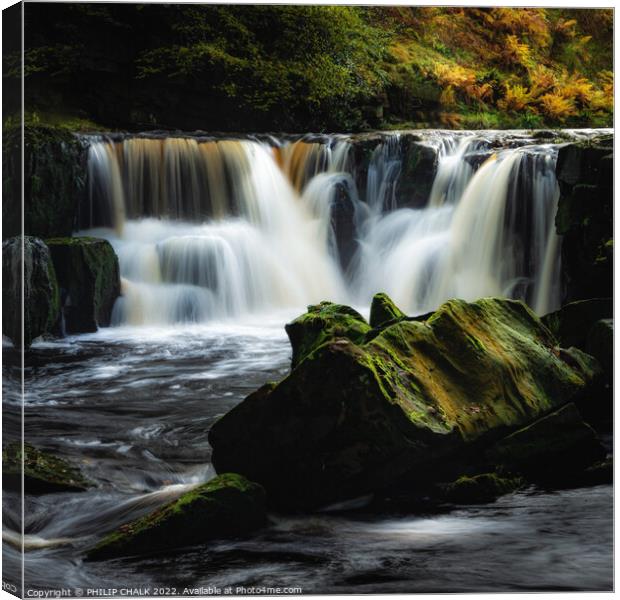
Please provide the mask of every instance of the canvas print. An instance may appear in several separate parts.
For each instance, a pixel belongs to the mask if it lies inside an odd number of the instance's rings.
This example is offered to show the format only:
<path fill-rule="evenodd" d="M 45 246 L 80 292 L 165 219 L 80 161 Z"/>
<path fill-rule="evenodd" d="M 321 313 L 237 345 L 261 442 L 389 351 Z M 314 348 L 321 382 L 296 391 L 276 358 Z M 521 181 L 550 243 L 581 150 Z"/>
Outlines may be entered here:
<path fill-rule="evenodd" d="M 600 591 L 613 590 L 613 8 L 65 2 L 25 2 L 3 10 L 3 403 L 3 591 L 22 598 Z"/>

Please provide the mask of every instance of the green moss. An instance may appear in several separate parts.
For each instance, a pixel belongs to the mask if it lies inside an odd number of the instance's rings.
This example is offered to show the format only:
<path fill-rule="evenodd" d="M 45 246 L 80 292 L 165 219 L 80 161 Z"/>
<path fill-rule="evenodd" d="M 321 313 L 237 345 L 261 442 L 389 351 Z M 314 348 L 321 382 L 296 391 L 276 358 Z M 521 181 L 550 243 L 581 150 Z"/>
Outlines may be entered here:
<path fill-rule="evenodd" d="M 362 316 L 355 310 L 347 306 L 327 302 L 323 302 L 318 305 L 308 307 L 308 312 L 285 326 L 286 331 L 291 342 L 292 350 L 292 363 L 293 369 L 319 347 L 331 339 L 341 337 L 360 343 L 371 328 Z"/>
<path fill-rule="evenodd" d="M 388 322 L 393 320 L 405 318 L 406 316 L 393 302 L 385 293 L 377 293 L 373 298 L 370 311 L 370 326 L 374 328 L 383 326 Z"/>
<path fill-rule="evenodd" d="M 82 491 L 94 485 L 83 477 L 77 469 L 67 462 L 49 453 L 38 449 L 29 444 L 25 444 L 22 453 L 22 443 L 14 442 L 5 447 L 2 454 L 3 476 L 3 484 L 14 489 L 21 490 L 21 483 L 22 465 L 23 471 L 25 488 L 27 493 L 47 493 L 67 491 Z"/>
<path fill-rule="evenodd" d="M 107 536 L 88 553 L 87 560 L 100 560 L 126 555 L 170 551 L 181 546 L 199 544 L 215 538 L 242 535 L 264 524 L 266 520 L 264 491 L 262 487 L 234 473 L 225 473 L 185 493 L 178 499 L 137 520 L 122 526 Z"/>

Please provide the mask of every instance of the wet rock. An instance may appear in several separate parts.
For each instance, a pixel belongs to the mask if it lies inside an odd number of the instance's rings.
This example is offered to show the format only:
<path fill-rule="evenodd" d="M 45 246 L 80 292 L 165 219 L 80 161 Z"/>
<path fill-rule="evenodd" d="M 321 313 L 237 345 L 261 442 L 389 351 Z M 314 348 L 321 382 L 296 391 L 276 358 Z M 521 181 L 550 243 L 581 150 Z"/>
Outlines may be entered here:
<path fill-rule="evenodd" d="M 27 125 L 24 129 L 24 230 L 26 234 L 43 238 L 70 235 L 76 222 L 78 205 L 86 189 L 86 151 L 81 141 L 68 130 L 51 127 Z M 14 236 L 21 232 L 21 130 L 17 128 L 7 131 L 3 139 L 3 163 L 7 170 L 3 175 L 3 187 L 5 195 L 3 203 L 3 237 Z"/>
<path fill-rule="evenodd" d="M 107 240 L 89 237 L 74 237 L 72 238 L 55 238 L 46 240 L 55 267 L 62 296 L 62 309 L 67 333 L 95 332 L 98 326 L 109 326 L 113 305 L 120 292 L 119 262 L 112 247 Z"/>
<path fill-rule="evenodd" d="M 333 242 L 335 243 L 341 267 L 345 273 L 357 249 L 356 220 L 356 210 L 355 205 L 357 198 L 353 198 L 356 193 L 355 185 L 352 179 L 348 178 L 344 178 L 337 183 L 334 192 L 334 198 L 331 208 L 331 225 L 333 233 Z"/>
<path fill-rule="evenodd" d="M 273 504 L 290 509 L 313 508 L 372 492 L 405 480 L 413 486 L 436 479 L 442 465 L 460 462 L 476 447 L 532 422 L 586 392 L 596 361 L 582 353 L 566 361 L 549 331 L 522 302 L 499 299 L 484 299 L 471 303 L 453 299 L 443 305 L 426 320 L 402 320 L 364 336 L 367 325 L 354 311 L 326 303 L 298 319 L 299 334 L 292 336 L 296 366 L 282 382 L 262 387 L 214 424 L 209 434 L 216 471 L 236 471 L 264 485 Z M 338 336 L 331 334 L 339 320 L 332 313 L 344 315 L 352 333 Z M 309 351 L 299 352 L 300 339 Z"/>
<path fill-rule="evenodd" d="M 565 302 L 592 297 L 612 297 L 613 288 L 613 136 L 600 136 L 591 140 L 569 144 L 560 148 L 556 168 L 556 174 L 560 187 L 560 195 L 556 220 L 556 231 L 564 237 L 562 247 L 562 272 L 565 289 Z"/>
<path fill-rule="evenodd" d="M 225 473 L 184 494 L 175 501 L 165 505 L 149 515 L 122 526 L 107 536 L 87 554 L 87 560 L 104 560 L 118 557 L 170 551 L 180 547 L 200 544 L 217 538 L 242 536 L 264 525 L 266 521 L 265 492 L 261 486 L 233 473 Z"/>
<path fill-rule="evenodd" d="M 387 294 L 383 293 L 378 293 L 373 298 L 370 311 L 370 317 L 369 321 L 372 328 L 382 327 L 391 321 L 406 318 L 406 315 L 398 308 Z"/>
<path fill-rule="evenodd" d="M 292 368 L 294 368 L 320 346 L 326 342 L 335 338 L 345 338 L 354 342 L 361 343 L 366 335 L 371 329 L 363 316 L 353 309 L 347 306 L 328 302 L 323 302 L 318 305 L 308 306 L 308 312 L 284 326 L 292 346 Z"/>
<path fill-rule="evenodd" d="M 3 264 L 3 334 L 10 338 L 16 347 L 21 347 L 22 339 L 22 291 L 24 303 L 24 338 L 22 342 L 27 349 L 35 338 L 55 331 L 60 316 L 59 292 L 54 268 L 48 248 L 40 239 L 28 236 L 23 237 L 23 286 L 22 282 L 22 237 L 18 236 L 4 241 L 2 246 Z"/>
<path fill-rule="evenodd" d="M 517 490 L 522 487 L 525 483 L 524 479 L 520 477 L 504 477 L 494 473 L 484 473 L 472 476 L 463 476 L 451 483 L 443 486 L 443 499 L 448 502 L 458 504 L 472 504 L 492 502 L 499 497 Z"/>
<path fill-rule="evenodd" d="M 24 485 L 26 494 L 43 494 L 61 492 L 77 492 L 86 490 L 94 485 L 83 477 L 77 468 L 73 467 L 70 463 L 49 453 L 38 449 L 29 444 L 24 444 L 23 454 L 21 443 L 15 442 L 5 447 L 2 454 L 3 480 L 4 487 L 21 493 L 22 469 L 22 459 L 23 461 Z"/>
<path fill-rule="evenodd" d="M 438 156 L 436 148 L 416 141 L 415 137 L 404 135 L 401 142 L 402 164 L 401 171 L 396 190 L 396 200 L 398 208 L 403 207 L 419 208 L 427 205 L 437 171 L 438 163 Z"/>
<path fill-rule="evenodd" d="M 530 481 L 549 483 L 556 483 L 560 481 L 576 481 L 576 475 L 606 457 L 606 452 L 594 430 L 584 422 L 573 402 L 522 429 L 513 433 L 497 443 L 487 451 L 488 458 L 496 464 L 515 472 L 521 473 Z"/>

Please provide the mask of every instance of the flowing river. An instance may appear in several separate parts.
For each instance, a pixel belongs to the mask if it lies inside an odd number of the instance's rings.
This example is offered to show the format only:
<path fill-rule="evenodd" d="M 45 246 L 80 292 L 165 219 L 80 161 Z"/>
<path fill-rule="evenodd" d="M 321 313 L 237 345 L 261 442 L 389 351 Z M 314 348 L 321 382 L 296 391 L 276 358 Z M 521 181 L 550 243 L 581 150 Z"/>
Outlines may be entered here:
<path fill-rule="evenodd" d="M 97 485 L 92 491 L 25 497 L 25 589 L 70 588 L 174 588 L 177 595 L 227 586 L 299 588 L 305 593 L 605 590 L 613 586 L 612 486 L 547 492 L 530 488 L 481 506 L 449 507 L 439 514 L 372 513 L 360 507 L 300 516 L 272 514 L 270 525 L 251 538 L 210 543 L 163 556 L 83 563 L 84 550 L 114 527 L 146 513 L 214 476 L 207 437 L 211 424 L 265 382 L 282 378 L 289 370 L 290 347 L 282 326 L 315 301 L 333 300 L 351 303 L 367 315 L 371 296 L 385 290 L 408 313 L 421 315 L 453 296 L 471 299 L 492 294 L 523 298 L 541 315 L 559 306 L 562 294 L 559 273 L 561 240 L 552 229 L 559 191 L 553 174 L 558 143 L 544 143 L 521 132 L 425 132 L 412 145 L 436 154 L 435 170 L 424 198 L 415 204 L 403 202 L 402 177 L 407 165 L 403 134 L 387 134 L 369 144 L 367 165 L 361 167 L 352 137 L 336 136 L 298 140 L 276 138 L 220 140 L 186 137 L 89 138 L 89 194 L 80 210 L 80 233 L 108 238 L 120 258 L 123 294 L 114 307 L 113 325 L 96 333 L 36 342 L 26 357 L 24 403 L 19 392 L 19 357 L 9 345 L 4 346 L 4 440 L 16 440 L 22 408 L 26 441 L 76 462 Z M 20 497 L 4 491 L 4 579 L 16 585 L 20 565 Z M 591 130 L 566 132 L 567 139 L 595 135 Z"/>

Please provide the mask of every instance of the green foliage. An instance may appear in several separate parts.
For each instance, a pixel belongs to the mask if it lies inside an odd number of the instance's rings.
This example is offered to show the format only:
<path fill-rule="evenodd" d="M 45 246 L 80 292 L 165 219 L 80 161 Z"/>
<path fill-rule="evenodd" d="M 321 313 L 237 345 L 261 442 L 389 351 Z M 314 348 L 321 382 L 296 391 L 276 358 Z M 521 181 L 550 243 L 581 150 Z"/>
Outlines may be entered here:
<path fill-rule="evenodd" d="M 26 8 L 27 42 L 25 52 L 26 102 L 28 111 L 66 114 L 117 128 L 171 127 L 228 130 L 350 130 L 423 123 L 458 126 L 459 120 L 474 122 L 514 121 L 523 118 L 532 123 L 611 124 L 613 109 L 612 52 L 613 12 L 605 9 L 585 10 L 529 8 L 387 7 L 288 5 L 222 5 L 30 3 Z M 21 74 L 21 56 L 8 53 L 4 58 L 5 81 L 14 86 Z"/>

